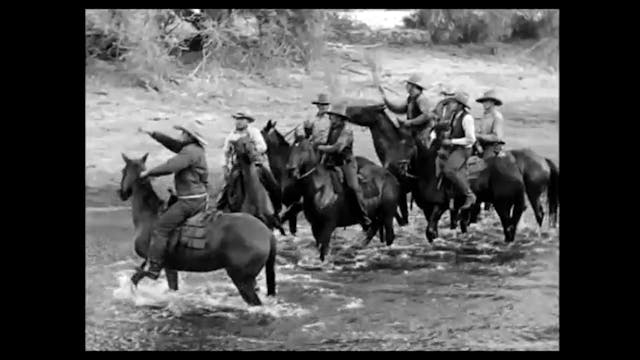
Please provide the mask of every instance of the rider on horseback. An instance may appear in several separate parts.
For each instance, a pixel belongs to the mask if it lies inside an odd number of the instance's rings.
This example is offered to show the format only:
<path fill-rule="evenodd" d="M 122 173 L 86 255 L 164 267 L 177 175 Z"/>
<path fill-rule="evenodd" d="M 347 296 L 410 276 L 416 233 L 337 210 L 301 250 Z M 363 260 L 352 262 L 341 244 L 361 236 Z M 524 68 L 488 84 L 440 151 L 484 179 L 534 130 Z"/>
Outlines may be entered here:
<path fill-rule="evenodd" d="M 306 137 L 311 137 L 311 142 L 322 144 L 326 143 L 328 133 L 331 125 L 330 122 L 329 117 L 326 113 L 330 106 L 330 102 L 327 94 L 319 94 L 317 100 L 311 103 L 317 106 L 318 110 L 313 119 L 305 120 L 303 126 Z"/>
<path fill-rule="evenodd" d="M 431 110 L 430 104 L 423 91 L 426 87 L 423 83 L 420 75 L 414 73 L 406 82 L 406 89 L 409 95 L 406 101 L 401 104 L 395 104 L 389 101 L 385 95 L 384 90 L 380 85 L 378 88 L 388 109 L 397 114 L 407 114 L 407 121 L 398 117 L 398 122 L 403 125 L 412 127 L 417 133 L 416 138 L 428 148 L 430 143 L 429 134 L 434 123 L 435 115 Z"/>
<path fill-rule="evenodd" d="M 503 116 L 497 107 L 502 105 L 502 101 L 497 96 L 495 90 L 488 90 L 482 97 L 477 99 L 476 102 L 481 103 L 484 108 L 484 114 L 480 125 L 480 129 L 476 135 L 477 141 L 482 142 L 483 152 L 483 158 L 487 158 L 496 155 L 502 150 L 503 138 L 503 127 L 504 121 Z"/>
<path fill-rule="evenodd" d="M 231 116 L 236 120 L 235 130 L 226 137 L 223 149 L 225 156 L 225 164 L 223 165 L 225 177 L 225 186 L 217 204 L 217 210 L 225 210 L 228 206 L 228 196 L 232 181 L 238 174 L 238 170 L 236 166 L 236 159 L 234 147 L 235 141 L 243 137 L 248 136 L 254 143 L 256 154 L 255 153 L 256 164 L 260 170 L 260 176 L 261 181 L 268 193 L 276 212 L 280 212 L 280 186 L 276 181 L 271 171 L 267 155 L 266 156 L 267 147 L 266 143 L 259 129 L 248 124 L 253 123 L 255 119 L 243 112 L 239 112 Z"/>
<path fill-rule="evenodd" d="M 358 205 L 361 215 L 361 224 L 364 230 L 368 229 L 371 223 L 364 206 L 363 194 L 358 181 L 357 172 L 357 163 L 353 153 L 353 132 L 345 126 L 345 120 L 350 118 L 346 114 L 346 103 L 341 103 L 333 106 L 327 113 L 331 121 L 331 125 L 327 141 L 325 145 L 318 145 L 317 149 L 322 152 L 326 153 L 326 162 L 333 165 L 341 166 L 348 187 L 352 189 L 356 195 Z"/>
<path fill-rule="evenodd" d="M 138 269 L 142 274 L 152 279 L 157 279 L 163 266 L 165 253 L 170 233 L 187 219 L 195 215 L 206 208 L 208 197 L 208 171 L 205 154 L 205 147 L 207 143 L 201 134 L 200 127 L 201 123 L 197 120 L 185 126 L 175 126 L 174 128 L 182 131 L 181 139 L 177 140 L 159 132 L 143 131 L 170 150 L 178 154 L 166 162 L 150 170 L 145 170 L 140 174 L 140 178 L 162 176 L 174 173 L 175 186 L 178 198 L 158 219 L 155 223 L 151 237 L 148 254 L 149 270 Z"/>
<path fill-rule="evenodd" d="M 453 183 L 456 188 L 466 196 L 466 200 L 461 209 L 466 209 L 475 203 L 476 198 L 463 171 L 467 160 L 471 155 L 472 147 L 476 140 L 475 136 L 474 121 L 472 115 L 467 111 L 471 108 L 468 103 L 468 94 L 459 90 L 448 104 L 448 110 L 452 113 L 450 138 L 442 140 L 443 158 L 438 157 L 438 163 L 437 167 L 441 167 L 444 175 Z"/>

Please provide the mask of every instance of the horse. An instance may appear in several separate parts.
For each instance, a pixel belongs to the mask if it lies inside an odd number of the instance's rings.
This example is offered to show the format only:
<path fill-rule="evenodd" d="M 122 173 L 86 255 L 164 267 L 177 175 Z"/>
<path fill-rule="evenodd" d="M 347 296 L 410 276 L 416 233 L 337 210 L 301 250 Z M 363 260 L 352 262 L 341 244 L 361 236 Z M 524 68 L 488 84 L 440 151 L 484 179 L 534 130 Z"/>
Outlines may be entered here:
<path fill-rule="evenodd" d="M 165 257 L 165 271 L 170 290 L 178 291 L 178 271 L 201 272 L 209 272 L 224 268 L 246 303 L 252 306 L 262 305 L 255 291 L 257 274 L 265 267 L 267 292 L 268 296 L 276 296 L 275 262 L 276 252 L 276 239 L 271 230 L 259 220 L 248 214 L 238 213 L 232 214 L 210 213 L 206 210 L 189 219 L 170 236 Z M 153 226 L 163 208 L 163 202 L 154 191 L 148 178 L 141 179 L 140 174 L 145 168 L 145 164 L 148 154 L 139 159 L 130 159 L 122 154 L 125 163 L 118 193 L 123 202 L 132 197 L 132 208 L 133 224 L 135 229 L 134 244 L 136 254 L 146 260 Z M 185 242 L 184 230 L 187 223 L 196 224 L 204 228 L 198 247 Z M 141 279 L 131 279 L 135 285 Z"/>
<path fill-rule="evenodd" d="M 236 203 L 230 202 L 229 210 L 232 212 L 242 212 L 250 214 L 256 217 L 262 221 L 271 229 L 277 228 L 282 235 L 285 235 L 278 213 L 274 210 L 275 206 L 260 179 L 257 166 L 255 163 L 255 145 L 247 135 L 236 140 L 233 145 L 235 151 L 239 173 L 238 175 L 241 181 L 235 180 L 233 188 L 234 195 L 243 198 L 239 209 Z"/>
<path fill-rule="evenodd" d="M 299 200 L 301 196 L 297 191 L 295 184 L 295 179 L 292 178 L 287 170 L 286 165 L 290 155 L 291 147 L 287 140 L 276 128 L 277 122 L 269 120 L 261 131 L 263 137 L 267 145 L 267 153 L 271 169 L 276 180 L 281 185 L 282 199 L 282 204 L 287 207 L 280 219 L 283 222 L 288 221 L 289 225 L 289 230 L 292 235 L 295 235 L 297 231 L 297 216 L 302 210 L 302 206 Z"/>
<path fill-rule="evenodd" d="M 415 155 L 416 149 L 416 143 L 411 133 L 407 128 L 401 127 L 395 127 L 384 111 L 385 105 L 370 105 L 368 106 L 351 106 L 347 107 L 346 114 L 350 117 L 347 121 L 357 125 L 369 128 L 376 153 L 383 167 L 388 169 L 397 178 L 401 185 L 401 190 L 399 206 L 400 214 L 398 221 L 401 226 L 408 224 L 408 216 L 407 197 L 414 185 L 415 179 L 408 172 L 409 160 Z"/>
<path fill-rule="evenodd" d="M 476 205 L 483 201 L 493 204 L 501 221 L 505 237 L 505 242 L 509 243 L 514 241 L 516 229 L 522 214 L 526 208 L 525 199 L 525 185 L 523 176 L 517 164 L 515 157 L 506 153 L 501 155 L 492 156 L 483 161 L 485 166 L 469 182 L 471 188 L 477 197 Z M 433 153 L 437 153 L 443 140 L 450 131 L 450 125 L 446 123 L 441 123 L 434 126 L 436 137 L 429 150 L 423 149 L 423 145 L 419 144 L 419 154 L 431 159 Z M 437 222 L 444 209 L 436 201 L 434 205 L 427 229 L 427 238 L 437 236 Z M 461 226 L 462 231 L 466 233 L 469 220 L 470 211 L 466 210 L 463 215 Z M 422 173 L 421 179 L 434 183 L 428 170 Z M 433 169 L 434 163 L 419 160 L 419 164 L 423 164 L 422 168 Z M 465 200 L 458 195 L 454 195 L 458 204 L 454 204 L 454 209 L 459 207 L 459 202 Z M 445 193 L 453 193 L 445 190 Z"/>
<path fill-rule="evenodd" d="M 559 192 L 559 168 L 553 161 L 538 154 L 529 148 L 508 150 L 507 152 L 515 158 L 519 168 L 524 178 L 527 196 L 534 212 L 537 223 L 541 228 L 544 217 L 544 211 L 540 199 L 542 193 L 547 192 L 547 199 L 549 215 L 549 226 L 557 228 L 558 220 Z"/>
<path fill-rule="evenodd" d="M 292 148 L 287 168 L 296 180 L 296 185 L 303 197 L 303 210 L 306 218 L 310 223 L 315 240 L 320 252 L 320 260 L 324 261 L 328 248 L 331 235 L 336 227 L 345 227 L 359 223 L 359 218 L 355 196 L 351 191 L 347 195 L 346 188 L 336 171 L 324 165 L 309 139 L 303 138 L 298 138 Z M 358 167 L 359 176 L 365 197 L 365 209 L 372 220 L 372 224 L 367 233 L 364 245 L 368 244 L 379 229 L 381 242 L 384 236 L 387 245 L 392 245 L 395 236 L 393 226 L 393 220 L 397 209 L 400 192 L 400 185 L 394 176 L 387 170 L 362 157 L 355 157 Z"/>

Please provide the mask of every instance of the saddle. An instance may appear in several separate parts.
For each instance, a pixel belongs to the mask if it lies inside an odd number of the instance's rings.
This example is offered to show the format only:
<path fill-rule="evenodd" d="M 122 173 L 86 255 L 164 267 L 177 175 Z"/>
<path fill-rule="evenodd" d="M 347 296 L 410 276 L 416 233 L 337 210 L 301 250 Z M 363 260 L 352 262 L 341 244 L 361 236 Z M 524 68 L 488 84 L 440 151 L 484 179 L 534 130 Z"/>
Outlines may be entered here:
<path fill-rule="evenodd" d="M 482 171 L 486 169 L 487 165 L 485 161 L 478 156 L 472 156 L 467 160 L 466 173 L 467 178 L 471 181 L 477 179 Z"/>
<path fill-rule="evenodd" d="M 363 168 L 358 166 L 357 175 L 359 184 L 365 199 L 373 198 L 379 196 L 380 192 L 374 181 L 368 177 L 363 172 Z M 333 186 L 336 193 L 342 193 L 343 189 L 347 186 L 342 168 L 338 166 L 333 166 L 330 172 Z"/>
<path fill-rule="evenodd" d="M 207 225 L 218 217 L 222 212 L 217 210 L 213 207 L 209 207 L 188 218 L 173 231 L 169 237 L 169 248 L 173 250 L 177 246 L 195 249 L 204 249 L 206 244 Z M 177 201 L 177 196 L 172 192 L 168 202 L 166 203 L 170 206 Z"/>

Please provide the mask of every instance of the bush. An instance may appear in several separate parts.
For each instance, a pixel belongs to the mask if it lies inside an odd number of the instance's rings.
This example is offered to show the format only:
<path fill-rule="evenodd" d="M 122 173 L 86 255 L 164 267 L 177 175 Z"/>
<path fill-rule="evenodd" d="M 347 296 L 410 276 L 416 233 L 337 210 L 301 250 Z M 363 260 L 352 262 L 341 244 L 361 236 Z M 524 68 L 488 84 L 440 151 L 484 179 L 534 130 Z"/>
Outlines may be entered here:
<path fill-rule="evenodd" d="M 421 9 L 403 19 L 406 28 L 410 28 L 427 30 L 431 33 L 433 42 L 438 43 L 481 43 L 493 41 L 503 41 L 511 39 L 537 39 L 547 36 L 558 36 L 558 10 L 502 10 L 494 9 L 490 10 L 472 9 L 463 10 L 455 9 Z"/>
<path fill-rule="evenodd" d="M 324 42 L 326 10 L 252 9 L 233 10 L 207 9 L 197 13 L 176 9 L 155 10 L 87 10 L 85 24 L 87 57 L 95 57 L 114 62 L 120 62 L 127 72 L 151 74 L 158 79 L 166 78 L 177 64 L 176 58 L 184 51 L 202 51 L 202 61 L 192 74 L 203 68 L 206 61 L 250 71 L 263 71 L 276 66 L 308 65 L 321 52 Z M 239 30 L 239 22 L 246 17 L 254 20 L 255 31 L 248 35 Z"/>

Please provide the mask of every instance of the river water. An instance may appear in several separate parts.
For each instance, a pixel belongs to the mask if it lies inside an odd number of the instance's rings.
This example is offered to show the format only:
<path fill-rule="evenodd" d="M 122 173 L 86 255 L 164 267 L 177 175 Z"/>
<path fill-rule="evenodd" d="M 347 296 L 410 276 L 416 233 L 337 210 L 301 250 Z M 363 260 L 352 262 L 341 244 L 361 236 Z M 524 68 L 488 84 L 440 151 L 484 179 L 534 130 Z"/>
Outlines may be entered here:
<path fill-rule="evenodd" d="M 559 350 L 559 242 L 557 230 L 544 227 L 539 235 L 530 209 L 524 214 L 514 245 L 504 245 L 499 221 L 494 212 L 486 212 L 478 224 L 472 225 L 470 234 L 462 235 L 448 229 L 448 215 L 442 216 L 440 238 L 430 245 L 424 240 L 424 216 L 413 209 L 410 225 L 398 229 L 398 236 L 393 247 L 382 246 L 377 237 L 365 248 L 358 247 L 359 228 L 337 229 L 331 243 L 329 265 L 321 268 L 310 265 L 318 255 L 307 221 L 301 220 L 298 236 L 279 236 L 276 298 L 266 298 L 264 272 L 258 277 L 259 295 L 266 305 L 252 308 L 246 306 L 223 270 L 207 274 L 180 273 L 180 291 L 170 294 L 163 275 L 160 281 L 143 280 L 135 291 L 127 279 L 141 260 L 133 254 L 131 212 L 121 208 L 86 210 L 86 349 L 92 350 Z"/>

